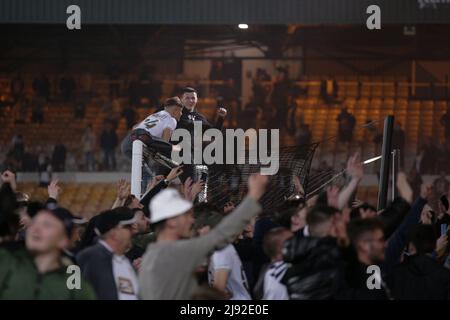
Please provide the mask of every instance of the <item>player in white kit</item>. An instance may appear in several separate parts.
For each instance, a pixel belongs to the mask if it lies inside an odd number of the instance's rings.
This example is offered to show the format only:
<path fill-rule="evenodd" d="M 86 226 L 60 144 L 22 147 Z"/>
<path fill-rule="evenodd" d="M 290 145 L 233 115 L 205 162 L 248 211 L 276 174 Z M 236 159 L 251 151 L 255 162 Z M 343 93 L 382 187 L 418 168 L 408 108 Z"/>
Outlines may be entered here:
<path fill-rule="evenodd" d="M 170 144 L 169 141 L 173 132 L 176 128 L 177 122 L 181 117 L 183 105 L 178 97 L 173 97 L 166 100 L 164 104 L 164 109 L 149 116 L 134 127 L 133 129 L 124 139 L 121 146 L 122 152 L 131 159 L 132 153 L 132 147 L 133 141 L 137 139 L 142 141 L 147 147 L 151 157 L 158 162 L 169 168 L 178 166 L 170 160 L 172 151 L 175 150 L 180 150 L 178 146 Z"/>

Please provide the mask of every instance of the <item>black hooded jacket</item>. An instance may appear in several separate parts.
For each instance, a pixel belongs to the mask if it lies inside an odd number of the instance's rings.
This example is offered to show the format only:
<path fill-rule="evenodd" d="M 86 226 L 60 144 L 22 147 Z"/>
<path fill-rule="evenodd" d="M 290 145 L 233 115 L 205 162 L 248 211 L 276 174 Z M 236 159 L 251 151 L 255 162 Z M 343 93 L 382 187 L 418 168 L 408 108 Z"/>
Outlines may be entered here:
<path fill-rule="evenodd" d="M 343 278 L 343 262 L 340 249 L 337 244 L 335 239 L 328 237 L 324 238 L 308 237 L 300 238 L 294 237 L 285 243 L 283 255 L 284 255 L 284 261 L 291 264 L 281 282 L 287 287 L 290 299 L 301 300 L 318 300 L 331 299 L 335 296 L 342 284 Z"/>
<path fill-rule="evenodd" d="M 415 255 L 406 258 L 406 260 L 396 267 L 387 278 L 387 283 L 391 290 L 392 295 L 394 299 L 403 300 L 448 300 L 450 296 L 450 271 L 446 269 L 431 257 L 427 255 Z"/>

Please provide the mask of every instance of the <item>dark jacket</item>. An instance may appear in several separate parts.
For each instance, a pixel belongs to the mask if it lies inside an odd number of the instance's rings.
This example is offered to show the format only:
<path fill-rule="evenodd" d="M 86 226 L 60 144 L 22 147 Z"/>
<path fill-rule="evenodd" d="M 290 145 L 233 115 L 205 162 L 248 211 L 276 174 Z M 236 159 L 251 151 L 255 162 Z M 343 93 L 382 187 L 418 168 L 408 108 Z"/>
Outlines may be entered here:
<path fill-rule="evenodd" d="M 414 203 L 409 212 L 403 220 L 401 224 L 389 238 L 388 240 L 388 244 L 385 251 L 385 259 L 382 268 L 383 274 L 389 274 L 394 266 L 400 263 L 400 259 L 403 251 L 407 243 L 407 236 L 412 227 L 418 224 L 420 220 L 420 216 L 423 208 L 427 202 L 427 200 L 419 197 Z"/>
<path fill-rule="evenodd" d="M 403 263 L 394 268 L 392 274 L 387 277 L 387 282 L 394 299 L 405 300 L 448 300 L 450 296 L 450 271 L 446 269 L 432 258 L 426 255 L 415 255 L 405 259 Z"/>
<path fill-rule="evenodd" d="M 101 244 L 98 243 L 81 251 L 76 257 L 76 259 L 81 269 L 82 274 L 86 280 L 90 283 L 97 295 L 98 299 L 103 300 L 118 300 L 117 289 L 114 278 L 112 264 L 113 254 Z"/>
<path fill-rule="evenodd" d="M 343 262 L 340 250 L 334 238 L 327 237 L 325 238 L 307 237 L 301 238 L 294 237 L 286 242 L 284 249 L 284 261 L 292 265 L 287 270 L 281 282 L 287 287 L 288 292 L 290 299 L 307 300 L 317 300 L 332 299 L 336 294 L 341 286 L 343 279 Z"/>
<path fill-rule="evenodd" d="M 386 293 L 385 288 L 382 284 L 379 289 L 369 289 L 367 285 L 367 281 L 372 274 L 367 272 L 369 266 L 365 265 L 358 261 L 356 257 L 352 257 L 348 256 L 345 260 L 346 260 L 345 276 L 338 293 L 335 297 L 336 299 L 345 300 L 384 300 L 388 299 L 388 295 Z"/>
<path fill-rule="evenodd" d="M 209 122 L 203 115 L 195 111 L 190 112 L 187 108 L 183 108 L 182 113 L 180 119 L 177 123 L 177 127 L 175 128 L 182 128 L 187 130 L 192 134 L 194 130 L 194 121 L 201 121 L 202 123 L 202 129 L 205 130 L 212 128 L 216 128 L 220 130 L 222 128 L 223 124 L 223 118 L 219 117 L 216 124 L 214 125 Z"/>

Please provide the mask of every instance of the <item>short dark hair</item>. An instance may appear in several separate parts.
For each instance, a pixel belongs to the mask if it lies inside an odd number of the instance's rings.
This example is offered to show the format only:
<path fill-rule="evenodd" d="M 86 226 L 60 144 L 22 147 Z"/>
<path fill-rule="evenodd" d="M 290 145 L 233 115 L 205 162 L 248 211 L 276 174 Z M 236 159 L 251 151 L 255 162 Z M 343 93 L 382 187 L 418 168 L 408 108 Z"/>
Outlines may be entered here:
<path fill-rule="evenodd" d="M 283 205 L 278 208 L 275 212 L 274 217 L 274 222 L 275 222 L 283 227 L 290 229 L 291 227 L 291 218 L 300 211 L 303 207 L 304 202 L 299 201 L 295 200 L 288 200 L 283 203 Z"/>
<path fill-rule="evenodd" d="M 194 88 L 190 87 L 185 87 L 181 89 L 181 94 L 188 93 L 197 93 L 197 92 Z"/>
<path fill-rule="evenodd" d="M 347 233 L 352 244 L 355 245 L 361 238 L 361 237 L 370 232 L 373 232 L 377 230 L 381 230 L 384 231 L 384 226 L 382 222 L 379 218 L 367 218 L 369 219 L 356 218 L 348 223 Z"/>
<path fill-rule="evenodd" d="M 367 203 L 364 203 L 352 209 L 350 213 L 350 218 L 351 220 L 359 218 L 361 218 L 361 216 L 360 209 L 367 210 L 369 210 L 368 209 L 376 212 L 377 211 L 375 207 Z"/>
<path fill-rule="evenodd" d="M 286 228 L 282 227 L 277 227 L 268 231 L 265 235 L 263 239 L 263 250 L 266 255 L 270 258 L 272 258 L 278 253 L 277 250 L 278 242 L 281 235 L 285 232 L 289 232 L 290 231 Z"/>
<path fill-rule="evenodd" d="M 337 209 L 329 206 L 325 206 L 319 205 L 321 206 L 316 206 L 311 209 L 307 214 L 306 218 L 306 222 L 308 226 L 313 228 L 318 225 L 324 222 L 333 218 L 335 214 L 339 212 Z"/>
<path fill-rule="evenodd" d="M 175 106 L 179 106 L 177 107 L 183 108 L 183 105 L 180 99 L 181 98 L 174 96 L 176 97 L 171 97 L 165 100 L 164 105 L 164 107 Z"/>
<path fill-rule="evenodd" d="M 136 197 L 132 194 L 129 194 L 125 200 L 123 205 L 124 207 L 128 207 Z"/>
<path fill-rule="evenodd" d="M 435 248 L 437 239 L 436 231 L 433 225 L 418 225 L 411 229 L 408 236 L 409 242 L 413 244 L 416 249 L 417 254 L 427 254 L 433 252 Z"/>

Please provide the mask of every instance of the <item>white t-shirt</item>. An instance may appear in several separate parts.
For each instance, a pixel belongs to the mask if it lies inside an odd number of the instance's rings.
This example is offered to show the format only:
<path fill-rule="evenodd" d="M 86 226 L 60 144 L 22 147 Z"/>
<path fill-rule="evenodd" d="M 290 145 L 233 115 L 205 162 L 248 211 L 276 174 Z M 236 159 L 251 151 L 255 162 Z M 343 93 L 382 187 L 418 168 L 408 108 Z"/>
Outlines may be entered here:
<path fill-rule="evenodd" d="M 287 264 L 283 261 L 277 261 L 279 262 L 272 263 L 269 268 L 266 272 L 264 278 L 264 291 L 263 300 L 288 300 L 289 298 L 287 290 L 285 286 L 281 283 L 281 279 L 282 279 L 287 269 Z"/>
<path fill-rule="evenodd" d="M 226 290 L 232 294 L 231 300 L 251 300 L 248 287 L 248 282 L 240 259 L 233 245 L 230 244 L 221 250 L 215 251 L 211 257 L 208 272 L 208 277 L 210 285 L 212 286 L 214 281 L 214 273 L 219 270 L 229 270 L 229 275 L 226 286 Z"/>
<path fill-rule="evenodd" d="M 167 128 L 170 128 L 172 131 L 175 130 L 177 123 L 176 119 L 171 116 L 167 111 L 163 110 L 156 113 L 152 114 L 145 119 L 136 126 L 135 129 L 143 129 L 147 131 L 151 135 L 155 137 L 162 138 L 163 131 Z"/>
<path fill-rule="evenodd" d="M 138 291 L 139 293 L 138 280 L 136 274 L 131 264 L 126 256 L 121 256 L 114 254 L 112 261 L 113 276 L 116 284 L 118 299 L 121 300 L 138 300 Z M 99 242 L 104 246 L 110 251 L 112 252 L 112 250 L 108 244 L 101 240 Z"/>

